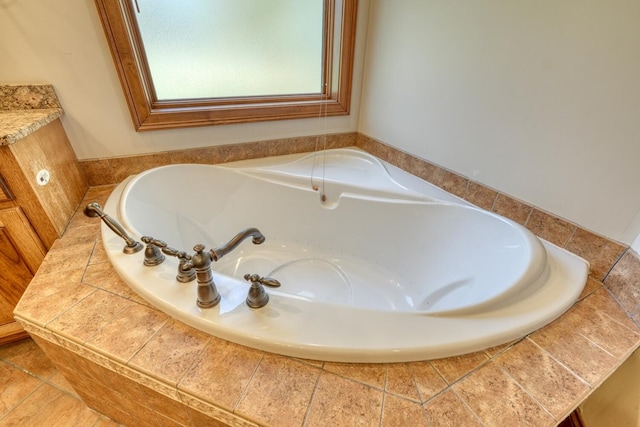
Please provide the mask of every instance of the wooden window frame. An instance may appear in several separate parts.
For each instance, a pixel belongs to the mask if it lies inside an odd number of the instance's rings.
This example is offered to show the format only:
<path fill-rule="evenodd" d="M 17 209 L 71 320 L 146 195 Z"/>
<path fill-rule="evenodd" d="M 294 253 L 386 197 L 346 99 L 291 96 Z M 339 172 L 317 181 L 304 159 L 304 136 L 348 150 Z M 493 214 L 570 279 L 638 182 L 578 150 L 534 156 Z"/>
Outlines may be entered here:
<path fill-rule="evenodd" d="M 350 110 L 357 9 L 357 0 L 325 0 L 325 37 L 323 69 L 324 91 L 319 94 L 171 100 L 157 100 L 131 2 L 127 0 L 95 0 L 100 17 L 135 128 L 140 131 L 261 121 L 344 115 L 348 115 Z"/>

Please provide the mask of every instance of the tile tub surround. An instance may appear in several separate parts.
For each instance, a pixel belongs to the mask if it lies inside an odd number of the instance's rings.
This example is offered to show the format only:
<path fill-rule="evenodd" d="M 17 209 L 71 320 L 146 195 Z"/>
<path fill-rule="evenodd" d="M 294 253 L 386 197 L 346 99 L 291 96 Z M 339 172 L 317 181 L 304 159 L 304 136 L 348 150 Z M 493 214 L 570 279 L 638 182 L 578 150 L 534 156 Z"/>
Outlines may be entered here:
<path fill-rule="evenodd" d="M 0 145 L 6 145 L 14 143 L 49 123 L 62 116 L 63 112 L 52 85 L 0 85 Z"/>
<path fill-rule="evenodd" d="M 289 358 L 237 345 L 205 334 L 172 319 L 147 304 L 119 279 L 105 256 L 100 239 L 100 223 L 77 212 L 63 237 L 56 241 L 14 313 L 86 403 L 116 421 L 131 425 L 195 426 L 200 425 L 349 426 L 361 423 L 368 425 L 399 426 L 407 425 L 552 426 L 564 419 L 640 345 L 640 329 L 630 317 L 637 313 L 640 266 L 637 255 L 629 250 L 603 282 L 591 276 L 578 303 L 556 321 L 516 342 L 458 357 L 419 362 L 391 364 L 344 364 Z M 114 186 L 91 187 L 81 206 L 92 200 L 103 204 Z"/>

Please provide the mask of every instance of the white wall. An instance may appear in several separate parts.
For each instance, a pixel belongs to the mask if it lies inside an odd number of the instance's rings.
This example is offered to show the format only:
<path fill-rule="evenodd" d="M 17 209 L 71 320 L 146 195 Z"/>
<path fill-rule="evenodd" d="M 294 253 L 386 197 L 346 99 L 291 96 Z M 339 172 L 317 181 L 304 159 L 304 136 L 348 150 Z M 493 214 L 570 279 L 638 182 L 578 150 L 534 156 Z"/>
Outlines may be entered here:
<path fill-rule="evenodd" d="M 369 0 L 359 2 L 358 32 L 356 48 L 358 52 L 355 62 L 353 101 L 350 116 L 321 119 L 307 119 L 137 133 L 134 130 L 98 15 L 93 0 L 69 0 L 54 2 L 38 0 L 0 1 L 0 84 L 27 84 L 52 83 L 66 112 L 62 122 L 78 157 L 84 159 L 120 156 L 196 147 L 318 134 L 356 131 L 359 111 L 360 91 Z"/>
<path fill-rule="evenodd" d="M 640 167 L 640 3 L 636 0 L 548 0 L 527 2 L 507 0 L 373 0 L 371 4 L 362 105 L 359 131 L 533 204 L 611 238 L 630 244 L 640 231 Z"/>

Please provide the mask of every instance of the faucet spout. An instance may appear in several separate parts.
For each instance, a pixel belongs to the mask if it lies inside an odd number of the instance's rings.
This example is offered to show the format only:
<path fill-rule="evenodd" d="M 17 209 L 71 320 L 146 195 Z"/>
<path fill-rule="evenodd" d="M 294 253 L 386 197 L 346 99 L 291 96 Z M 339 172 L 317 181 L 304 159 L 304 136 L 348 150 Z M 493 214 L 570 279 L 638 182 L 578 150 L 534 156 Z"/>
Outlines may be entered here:
<path fill-rule="evenodd" d="M 252 242 L 255 244 L 260 244 L 264 242 L 265 238 L 263 234 L 256 228 L 248 228 L 236 234 L 230 241 L 223 245 L 216 248 L 210 250 L 209 252 L 213 261 L 217 261 L 227 254 L 232 251 L 243 241 L 249 237 L 252 237 Z"/>

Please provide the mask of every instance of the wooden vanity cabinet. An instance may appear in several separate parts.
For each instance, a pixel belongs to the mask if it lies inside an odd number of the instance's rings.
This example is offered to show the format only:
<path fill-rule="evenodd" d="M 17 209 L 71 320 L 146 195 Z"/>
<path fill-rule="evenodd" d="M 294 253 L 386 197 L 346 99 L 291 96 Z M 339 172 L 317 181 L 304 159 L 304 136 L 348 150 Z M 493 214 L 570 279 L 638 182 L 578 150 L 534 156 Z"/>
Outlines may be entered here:
<path fill-rule="evenodd" d="M 0 210 L 0 344 L 26 337 L 27 335 L 15 321 L 12 312 L 46 254 L 46 250 L 21 211 L 18 207 Z"/>
<path fill-rule="evenodd" d="M 60 121 L 56 120 L 12 144 L 0 146 L 0 344 L 28 336 L 13 319 L 13 310 L 54 241 L 64 233 L 67 225 L 88 187 L 86 180 Z M 49 172 L 49 182 L 45 185 L 39 185 L 36 176 L 41 169 Z"/>

